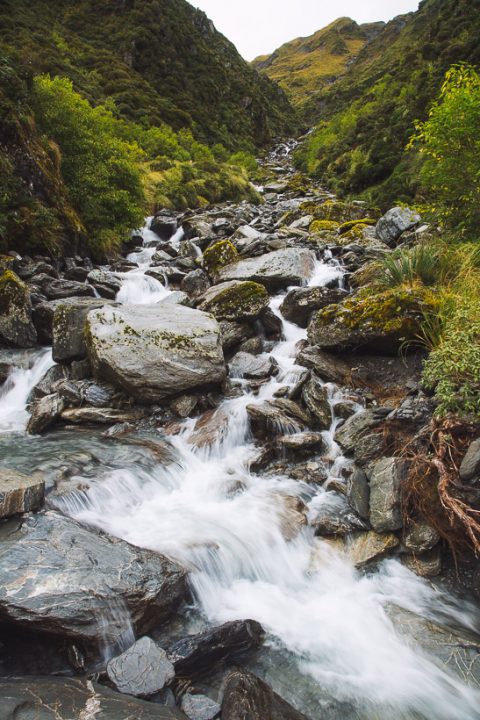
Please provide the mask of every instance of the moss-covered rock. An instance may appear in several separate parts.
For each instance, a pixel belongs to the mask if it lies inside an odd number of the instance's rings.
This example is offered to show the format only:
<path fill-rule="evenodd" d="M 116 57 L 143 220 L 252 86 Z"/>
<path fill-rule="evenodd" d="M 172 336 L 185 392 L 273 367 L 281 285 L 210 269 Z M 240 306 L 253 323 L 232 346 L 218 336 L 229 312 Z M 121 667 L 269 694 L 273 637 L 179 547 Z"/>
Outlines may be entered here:
<path fill-rule="evenodd" d="M 362 204 L 332 200 L 328 200 L 320 205 L 315 206 L 314 215 L 316 220 L 325 220 L 334 221 L 340 224 L 354 221 L 358 222 L 366 218 L 370 219 L 375 216 L 380 217 L 380 211 L 373 208 L 368 208 Z"/>
<path fill-rule="evenodd" d="M 357 220 L 352 220 L 341 224 L 339 228 L 339 233 L 342 234 L 355 229 L 357 225 L 361 224 L 363 226 L 371 226 L 376 225 L 377 221 L 375 219 L 366 217 L 367 218 L 362 218 L 360 222 Z"/>
<path fill-rule="evenodd" d="M 0 276 L 0 341 L 9 346 L 25 348 L 35 346 L 37 339 L 37 334 L 32 321 L 32 309 L 29 290 L 26 284 L 11 270 L 7 269 Z"/>
<path fill-rule="evenodd" d="M 319 311 L 313 319 L 308 329 L 309 341 L 325 350 L 336 351 L 349 350 L 361 347 L 366 347 L 379 352 L 389 353 L 398 351 L 401 346 L 415 340 L 418 336 L 425 313 L 435 312 L 439 306 L 439 300 L 434 291 L 422 287 L 394 288 L 374 294 L 370 287 L 362 289 L 354 296 L 338 305 L 332 305 Z"/>
<path fill-rule="evenodd" d="M 213 314 L 217 320 L 238 320 L 256 318 L 268 306 L 269 296 L 264 286 L 256 282 L 244 281 L 230 281 L 212 287 L 202 296 L 199 308 Z"/>
<path fill-rule="evenodd" d="M 315 220 L 310 224 L 309 231 L 312 233 L 318 233 L 324 231 L 336 231 L 339 227 L 339 223 L 335 221 L 331 220 Z"/>
<path fill-rule="evenodd" d="M 239 254 L 233 244 L 228 240 L 222 240 L 209 247 L 205 252 L 203 258 L 203 266 L 209 275 L 215 275 L 222 268 L 233 263 L 237 262 L 240 258 Z"/>

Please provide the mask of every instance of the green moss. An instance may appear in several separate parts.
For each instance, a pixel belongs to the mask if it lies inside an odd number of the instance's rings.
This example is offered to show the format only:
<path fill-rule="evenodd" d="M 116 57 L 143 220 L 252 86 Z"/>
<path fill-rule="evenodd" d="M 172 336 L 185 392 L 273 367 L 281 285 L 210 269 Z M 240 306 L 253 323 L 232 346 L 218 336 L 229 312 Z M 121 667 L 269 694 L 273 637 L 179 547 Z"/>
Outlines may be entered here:
<path fill-rule="evenodd" d="M 351 230 L 353 231 L 359 223 L 359 220 L 352 220 L 341 224 L 339 228 L 339 233 L 343 234 Z M 376 225 L 377 220 L 370 218 L 363 218 L 360 223 L 363 227 Z"/>
<path fill-rule="evenodd" d="M 228 287 L 216 294 L 213 299 L 202 304 L 202 310 L 210 312 L 219 320 L 234 320 L 246 318 L 256 318 L 260 313 L 268 304 L 268 294 L 264 286 L 256 282 L 245 281 Z"/>
<path fill-rule="evenodd" d="M 341 201 L 327 200 L 323 204 L 316 206 L 314 213 L 315 220 L 323 220 L 334 221 L 339 224 L 354 221 L 359 222 L 365 217 L 368 211 L 363 205 L 354 203 L 349 203 Z"/>
<path fill-rule="evenodd" d="M 22 311 L 29 299 L 29 292 L 26 285 L 13 271 L 8 269 L 3 272 L 0 277 L 0 314 L 7 315 L 13 311 Z"/>
<path fill-rule="evenodd" d="M 310 224 L 309 231 L 312 233 L 317 233 L 323 231 L 337 231 L 339 227 L 339 223 L 335 221 L 331 220 L 315 220 Z"/>
<path fill-rule="evenodd" d="M 214 276 L 222 267 L 237 262 L 240 257 L 236 249 L 229 240 L 222 240 L 209 247 L 205 252 L 203 258 L 203 265 L 207 273 Z"/>

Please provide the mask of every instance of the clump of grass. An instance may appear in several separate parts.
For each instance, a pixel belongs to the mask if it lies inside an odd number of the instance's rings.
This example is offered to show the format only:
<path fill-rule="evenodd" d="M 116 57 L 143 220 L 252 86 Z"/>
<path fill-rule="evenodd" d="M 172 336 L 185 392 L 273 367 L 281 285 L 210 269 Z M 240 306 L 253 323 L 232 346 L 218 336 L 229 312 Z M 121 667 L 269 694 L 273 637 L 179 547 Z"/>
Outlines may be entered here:
<path fill-rule="evenodd" d="M 442 259 L 442 255 L 438 247 L 425 244 L 421 244 L 411 248 L 403 249 L 382 257 L 379 283 L 385 287 L 390 288 L 407 285 L 412 286 L 420 283 L 426 286 L 433 286 L 442 281 L 442 276 L 447 272 Z"/>

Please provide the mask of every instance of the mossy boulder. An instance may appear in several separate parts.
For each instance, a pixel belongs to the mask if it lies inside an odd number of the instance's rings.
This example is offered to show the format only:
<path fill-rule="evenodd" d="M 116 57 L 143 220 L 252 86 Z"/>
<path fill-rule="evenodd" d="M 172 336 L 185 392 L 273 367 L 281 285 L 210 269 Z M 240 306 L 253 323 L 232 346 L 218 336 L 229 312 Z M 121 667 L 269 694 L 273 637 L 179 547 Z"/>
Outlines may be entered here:
<path fill-rule="evenodd" d="M 228 240 L 222 240 L 209 247 L 205 252 L 203 258 L 203 267 L 210 276 L 215 276 L 221 268 L 236 262 L 240 259 L 239 254 L 233 244 Z"/>
<path fill-rule="evenodd" d="M 234 280 L 247 280 L 263 284 L 269 290 L 274 291 L 294 285 L 305 285 L 315 270 L 316 256 L 312 251 L 302 248 L 287 248 L 268 253 L 258 257 L 247 258 L 222 268 L 218 274 L 217 279 L 223 282 Z"/>
<path fill-rule="evenodd" d="M 85 323 L 89 312 L 107 305 L 113 304 L 113 300 L 108 300 L 92 298 L 68 298 L 60 301 L 54 301 L 48 304 L 53 306 L 52 334 L 53 358 L 57 363 L 69 363 L 75 360 L 85 359 L 87 352 L 85 340 Z M 47 306 L 46 302 L 42 305 Z"/>
<path fill-rule="evenodd" d="M 33 347 L 37 341 L 37 334 L 32 319 L 32 309 L 29 288 L 12 270 L 7 269 L 0 276 L 0 341 L 7 346 L 23 348 Z"/>
<path fill-rule="evenodd" d="M 331 200 L 327 200 L 323 204 L 316 206 L 314 213 L 315 220 L 323 220 L 334 221 L 340 224 L 355 221 L 359 222 L 365 218 L 370 220 L 374 217 L 380 217 L 380 211 L 374 208 L 369 208 L 362 204 Z"/>
<path fill-rule="evenodd" d="M 200 299 L 199 309 L 213 314 L 217 320 L 239 320 L 256 318 L 268 306 L 269 296 L 264 286 L 256 282 L 244 281 L 230 281 L 211 287 Z"/>
<path fill-rule="evenodd" d="M 335 231 L 339 229 L 339 224 L 337 221 L 329 220 L 315 220 L 310 224 L 309 231 L 312 233 L 318 233 L 324 231 Z"/>
<path fill-rule="evenodd" d="M 363 288 L 356 295 L 337 305 L 332 305 L 317 312 L 308 328 L 308 335 L 310 342 L 322 349 L 336 352 L 355 349 L 361 347 L 386 354 L 395 353 L 404 345 L 408 348 L 408 343 L 414 341 L 418 336 L 425 313 L 435 312 L 439 306 L 439 301 L 434 291 L 421 287 L 406 288 L 400 287 L 373 294 L 371 288 Z"/>
<path fill-rule="evenodd" d="M 372 218 L 362 218 L 361 221 L 355 220 L 345 222 L 340 225 L 338 229 L 340 234 L 343 234 L 351 230 L 354 230 L 359 224 L 363 226 L 372 226 L 376 225 L 376 220 Z"/>

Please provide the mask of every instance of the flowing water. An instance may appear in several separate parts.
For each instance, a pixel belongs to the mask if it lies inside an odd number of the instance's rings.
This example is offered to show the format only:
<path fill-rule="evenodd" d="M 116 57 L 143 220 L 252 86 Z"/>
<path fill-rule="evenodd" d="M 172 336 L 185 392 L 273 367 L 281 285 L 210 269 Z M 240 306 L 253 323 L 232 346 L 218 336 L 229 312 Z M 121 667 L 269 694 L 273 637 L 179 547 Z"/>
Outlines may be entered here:
<path fill-rule="evenodd" d="M 393 604 L 432 619 L 445 619 L 473 630 L 478 622 L 474 609 L 443 594 L 407 570 L 396 560 L 385 561 L 374 574 L 361 574 L 329 544 L 315 538 L 311 527 L 299 527 L 291 498 L 301 498 L 312 518 L 320 505 L 335 502 L 336 495 L 321 487 L 304 484 L 283 476 L 253 474 L 249 468 L 257 452 L 249 430 L 247 406 L 270 400 L 280 388 L 296 384 L 303 370 L 295 364 L 296 344 L 305 337 L 305 331 L 283 320 L 283 338 L 271 351 L 279 366 L 279 374 L 264 384 L 256 395 L 248 391 L 246 383 L 238 381 L 244 392 L 241 396 L 225 400 L 216 412 L 224 425 L 215 446 L 198 448 L 191 443 L 195 421 L 186 420 L 180 434 L 169 439 L 176 459 L 169 465 L 137 463 L 108 464 L 88 477 L 88 489 L 63 495 L 58 502 L 65 513 L 139 546 L 161 552 L 187 566 L 196 609 L 209 624 L 248 618 L 257 619 L 268 632 L 271 653 L 267 679 L 283 689 L 286 699 L 307 710 L 314 720 L 326 718 L 319 699 L 327 695 L 344 709 L 328 716 L 340 720 L 468 720 L 479 716 L 480 693 L 468 687 L 398 633 L 387 611 Z M 161 301 L 169 290 L 145 283 L 145 271 L 151 259 L 149 247 L 141 253 L 141 269 L 126 275 L 118 300 L 141 303 Z M 333 407 L 343 398 L 340 389 L 328 385 L 333 417 L 331 429 L 324 433 L 331 479 L 339 476 L 347 463 L 333 437 L 338 422 Z M 5 398 L 18 387 L 15 397 L 16 408 L 52 361 L 45 352 L 30 372 L 29 381 L 12 378 L 0 404 L 3 419 Z M 318 264 L 309 284 L 322 285 L 342 280 L 342 269 L 328 258 Z M 272 299 L 270 308 L 280 318 L 281 295 Z M 20 424 L 11 419 L 13 430 Z M 281 665 L 287 663 L 286 677 Z"/>

